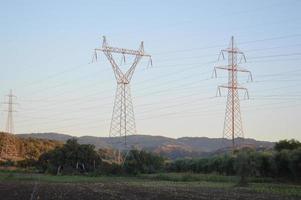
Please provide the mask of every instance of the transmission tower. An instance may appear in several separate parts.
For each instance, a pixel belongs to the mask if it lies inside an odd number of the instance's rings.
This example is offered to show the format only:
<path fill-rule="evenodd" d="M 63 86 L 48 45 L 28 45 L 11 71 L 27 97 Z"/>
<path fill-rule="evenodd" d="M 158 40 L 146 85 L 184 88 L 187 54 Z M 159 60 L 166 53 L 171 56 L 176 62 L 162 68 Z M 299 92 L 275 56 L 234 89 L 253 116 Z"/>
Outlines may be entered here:
<path fill-rule="evenodd" d="M 6 96 L 8 97 L 8 101 L 3 103 L 8 105 L 7 114 L 6 128 L 6 132 L 11 134 L 14 133 L 14 126 L 13 113 L 16 112 L 13 107 L 16 103 L 13 102 L 14 98 L 16 98 L 15 94 L 14 96 L 12 90 L 10 90 L 10 93 Z"/>
<path fill-rule="evenodd" d="M 242 142 L 244 137 L 244 133 L 243 129 L 241 116 L 240 105 L 239 90 L 245 91 L 245 97 L 249 98 L 249 96 L 247 88 L 240 86 L 238 82 L 238 72 L 243 72 L 248 73 L 251 81 L 253 80 L 252 75 L 250 71 L 240 67 L 239 66 L 242 62 L 246 63 L 246 58 L 243 52 L 239 50 L 236 46 L 234 42 L 234 38 L 232 35 L 230 44 L 228 48 L 220 51 L 219 60 L 221 56 L 225 59 L 224 53 L 228 53 L 228 65 L 224 66 L 214 66 L 214 74 L 217 78 L 217 74 L 216 70 L 219 69 L 228 71 L 228 84 L 224 85 L 218 86 L 218 93 L 221 97 L 221 89 L 228 89 L 227 102 L 225 116 L 224 126 L 223 133 L 223 138 L 232 140 L 232 148 L 234 149 L 242 145 Z"/>
<path fill-rule="evenodd" d="M 15 136 L 10 135 L 14 133 L 14 128 L 13 113 L 16 112 L 13 107 L 16 103 L 13 102 L 14 98 L 16 98 L 16 96 L 14 96 L 12 90 L 10 90 L 10 93 L 6 96 L 8 97 L 8 101 L 3 103 L 8 105 L 8 109 L 4 111 L 8 112 L 7 113 L 6 132 L 7 133 L 2 133 L 2 139 L 3 141 L 0 148 L 1 148 L 0 155 L 0 159 L 11 159 L 11 157 L 13 157 L 17 156 L 17 151 L 16 144 L 15 140 L 16 140 Z"/>
<path fill-rule="evenodd" d="M 130 82 L 137 66 L 142 57 L 148 57 L 150 60 L 150 64 L 152 64 L 151 55 L 146 54 L 144 51 L 144 45 L 142 41 L 138 50 L 133 50 L 127 49 L 108 46 L 105 35 L 103 38 L 102 48 L 95 49 L 95 57 L 97 61 L 97 52 L 102 51 L 109 61 L 112 66 L 113 71 L 117 82 L 117 87 L 116 91 L 112 117 L 110 129 L 110 137 L 124 137 L 124 144 L 127 145 L 127 136 L 131 134 L 136 134 L 136 127 L 130 88 Z M 135 56 L 133 62 L 128 70 L 124 73 L 120 68 L 114 59 L 113 54 L 118 54 L 122 56 L 125 62 L 125 55 Z"/>

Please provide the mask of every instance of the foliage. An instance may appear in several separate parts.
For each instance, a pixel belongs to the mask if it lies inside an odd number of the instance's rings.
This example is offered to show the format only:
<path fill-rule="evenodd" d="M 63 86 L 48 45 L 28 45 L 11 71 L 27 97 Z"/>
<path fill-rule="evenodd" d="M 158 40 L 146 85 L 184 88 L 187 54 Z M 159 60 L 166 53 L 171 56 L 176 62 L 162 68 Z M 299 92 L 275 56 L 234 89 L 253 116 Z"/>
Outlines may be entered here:
<path fill-rule="evenodd" d="M 124 154 L 126 160 L 121 164 L 114 161 L 114 151 L 109 149 L 95 151 L 94 145 L 81 145 L 74 139 L 70 139 L 63 145 L 58 145 L 54 148 L 54 143 L 46 140 L 40 141 L 32 139 L 27 139 L 25 144 L 20 141 L 19 150 L 24 153 L 25 160 L 17 161 L 2 161 L 2 165 L 6 166 L 11 165 L 29 169 L 35 166 L 41 171 L 56 174 L 61 171 L 64 174 L 69 174 L 88 173 L 92 175 L 108 175 L 129 174 L 133 175 L 140 174 L 147 174 L 159 172 L 187 172 L 209 174 L 214 174 L 232 176 L 241 176 L 241 182 L 245 182 L 246 178 L 250 179 L 253 177 L 291 179 L 300 180 L 301 176 L 301 151 L 300 142 L 293 140 L 286 140 L 280 141 L 275 145 L 275 149 L 267 151 L 257 150 L 247 148 L 232 152 L 222 154 L 205 158 L 193 159 L 180 159 L 173 161 L 167 161 L 162 157 L 155 154 L 144 151 L 132 150 Z M 183 179 L 191 179 L 191 177 L 184 177 Z"/>
<path fill-rule="evenodd" d="M 26 159 L 31 160 L 38 160 L 41 154 L 42 154 L 62 145 L 62 143 L 61 142 L 44 139 L 22 138 L 20 138 L 12 134 L 11 134 L 0 132 L 0 152 L 5 153 L 5 160 L 9 161 L 9 160 L 13 161 L 26 160 Z"/>
<path fill-rule="evenodd" d="M 131 150 L 126 157 L 124 164 L 124 168 L 125 172 L 130 174 L 149 173 L 153 173 L 163 169 L 164 163 L 164 159 L 161 157 L 151 153 L 149 153 L 145 151 Z"/>
<path fill-rule="evenodd" d="M 247 179 L 248 177 L 256 174 L 256 164 L 258 164 L 257 157 L 258 156 L 251 151 L 252 150 L 247 149 L 243 149 L 237 153 L 237 156 L 235 160 L 235 168 L 236 174 L 240 176 L 239 186 L 245 186 L 249 183 L 247 183 Z"/>
<path fill-rule="evenodd" d="M 180 159 L 168 164 L 167 167 L 167 171 L 182 172 L 206 173 L 217 173 L 227 175 L 233 175 L 235 174 L 234 163 L 234 157 L 230 155 L 226 154 L 225 155 L 219 156 L 215 156 L 210 158 L 190 159 Z"/>
<path fill-rule="evenodd" d="M 39 159 L 37 166 L 44 172 L 48 172 L 54 174 L 56 174 L 61 171 L 64 174 L 75 174 L 79 173 L 88 172 L 95 175 L 105 175 L 110 174 L 114 175 L 125 173 L 131 174 L 146 173 L 151 173 L 156 172 L 161 169 L 163 169 L 164 164 L 164 160 L 162 157 L 143 151 L 133 150 L 129 151 L 123 164 L 119 164 L 112 161 L 105 160 L 108 158 L 108 154 L 105 150 L 101 150 L 95 151 L 94 145 L 82 145 L 77 143 L 77 140 L 73 139 L 69 139 L 64 145 L 46 153 L 42 154 Z"/>
<path fill-rule="evenodd" d="M 290 140 L 282 140 L 276 143 L 274 147 L 275 150 L 279 152 L 283 150 L 294 150 L 298 148 L 301 148 L 301 143 L 299 141 L 292 139 Z"/>
<path fill-rule="evenodd" d="M 94 149 L 96 148 L 92 145 L 79 145 L 76 139 L 69 139 L 62 147 L 58 147 L 55 149 L 41 155 L 39 159 L 39 165 L 42 171 L 46 171 L 52 173 L 59 173 L 61 168 L 63 173 L 86 172 L 92 171 L 99 165 L 101 161 L 100 157 Z"/>
<path fill-rule="evenodd" d="M 222 155 L 205 158 L 195 159 L 182 159 L 176 160 L 166 165 L 166 171 L 171 172 L 188 172 L 209 174 L 210 173 L 214 173 L 222 175 L 239 175 L 245 182 L 245 178 L 250 177 L 268 177 L 286 179 L 291 179 L 300 180 L 301 176 L 301 148 L 297 148 L 292 150 L 284 149 L 280 151 L 258 151 L 250 149 L 243 149 L 233 153 L 229 153 Z"/>
<path fill-rule="evenodd" d="M 300 179 L 301 175 L 301 148 L 300 148 L 293 150 L 290 154 L 289 164 L 289 168 L 292 173 L 293 177 L 297 177 L 297 178 L 299 177 Z"/>

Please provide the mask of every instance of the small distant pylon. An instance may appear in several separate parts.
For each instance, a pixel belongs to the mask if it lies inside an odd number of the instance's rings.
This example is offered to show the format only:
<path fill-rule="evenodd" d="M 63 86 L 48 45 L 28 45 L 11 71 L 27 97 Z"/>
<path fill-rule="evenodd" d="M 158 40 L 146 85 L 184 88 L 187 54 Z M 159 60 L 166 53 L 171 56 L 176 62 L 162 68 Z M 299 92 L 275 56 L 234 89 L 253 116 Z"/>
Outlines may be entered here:
<path fill-rule="evenodd" d="M 105 35 L 103 38 L 102 48 L 95 49 L 95 57 L 97 61 L 97 52 L 99 51 L 103 52 L 109 61 L 112 66 L 117 83 L 117 88 L 115 98 L 111 123 L 110 130 L 110 137 L 119 137 L 124 139 L 125 146 L 127 146 L 127 136 L 130 135 L 136 134 L 136 126 L 133 107 L 130 88 L 130 82 L 132 78 L 136 68 L 142 57 L 148 57 L 150 60 L 150 64 L 152 64 L 151 55 L 146 54 L 144 50 L 144 45 L 142 41 L 138 50 L 133 50 L 121 48 L 113 47 L 109 46 L 107 42 Z M 125 63 L 125 55 L 135 56 L 134 60 L 129 69 L 124 73 L 120 68 L 114 58 L 112 54 L 121 54 Z"/>
<path fill-rule="evenodd" d="M 1 145 L 1 149 L 0 156 L 1 160 L 13 159 L 13 158 L 17 156 L 16 139 L 14 135 L 12 135 L 14 132 L 14 122 L 13 113 L 17 111 L 14 110 L 14 104 L 15 106 L 14 100 L 16 97 L 13 93 L 11 89 L 9 93 L 6 97 L 8 98 L 8 101 L 3 103 L 4 105 L 5 103 L 8 107 L 8 109 L 4 111 L 8 112 L 7 113 L 7 115 L 6 128 L 5 126 L 6 133 L 2 133 L 1 136 L 1 141 L 2 139 Z"/>
<path fill-rule="evenodd" d="M 13 134 L 14 132 L 14 122 L 13 113 L 16 112 L 13 107 L 16 103 L 14 103 L 13 99 L 17 97 L 14 95 L 13 94 L 12 90 L 10 90 L 10 93 L 6 96 L 8 97 L 8 101 L 3 103 L 8 105 L 7 114 L 6 129 L 5 129 L 7 133 Z"/>
<path fill-rule="evenodd" d="M 214 74 L 217 78 L 217 74 L 216 70 L 220 69 L 228 71 L 228 84 L 224 85 L 218 86 L 218 95 L 221 96 L 221 89 L 225 87 L 228 91 L 225 117 L 223 135 L 223 139 L 230 139 L 232 142 L 232 149 L 239 148 L 243 144 L 244 134 L 242 123 L 240 105 L 239 90 L 245 90 L 245 97 L 249 98 L 248 89 L 239 85 L 237 76 L 238 72 L 244 72 L 248 73 L 251 81 L 253 80 L 252 75 L 250 71 L 240 67 L 238 67 L 242 62 L 246 63 L 246 58 L 243 52 L 239 50 L 236 46 L 234 42 L 234 38 L 232 35 L 230 45 L 227 49 L 221 50 L 219 57 L 225 58 L 224 53 L 228 53 L 228 65 L 224 66 L 214 66 Z"/>

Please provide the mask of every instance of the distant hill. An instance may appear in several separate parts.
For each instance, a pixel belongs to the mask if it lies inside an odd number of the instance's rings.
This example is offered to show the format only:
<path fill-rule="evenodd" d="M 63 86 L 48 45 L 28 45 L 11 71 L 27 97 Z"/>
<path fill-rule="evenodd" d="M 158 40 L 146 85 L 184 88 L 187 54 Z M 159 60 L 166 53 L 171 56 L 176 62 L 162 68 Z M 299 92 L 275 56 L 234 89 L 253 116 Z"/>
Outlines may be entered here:
<path fill-rule="evenodd" d="M 232 145 L 232 141 L 227 139 L 219 138 L 196 137 L 195 137 L 182 137 L 184 138 L 179 138 L 178 141 L 183 143 L 189 146 L 195 150 L 197 151 L 208 152 L 212 152 L 220 150 L 228 147 Z M 246 138 L 245 138 L 243 142 L 248 146 L 252 146 L 256 148 L 273 148 L 274 144 L 273 142 L 263 141 L 258 141 L 254 139 Z M 238 139 L 238 142 L 242 142 L 241 139 Z"/>
<path fill-rule="evenodd" d="M 73 138 L 74 137 L 66 134 L 54 133 L 32 133 L 30 134 L 17 134 L 16 136 L 23 138 L 35 138 L 42 139 L 53 140 L 65 142 L 66 141 L 69 139 Z"/>
<path fill-rule="evenodd" d="M 40 139 L 32 137 L 30 138 L 25 138 L 17 137 L 16 135 L 0 132 L 0 161 L 4 161 L 9 160 L 15 161 L 27 159 L 36 159 L 43 153 L 63 144 L 63 142 L 46 139 Z"/>
<path fill-rule="evenodd" d="M 127 142 L 128 146 L 134 146 L 135 148 L 142 149 L 160 154 L 160 155 L 168 157 L 172 159 L 190 157 L 196 157 L 212 155 L 213 154 L 223 152 L 227 147 L 231 145 L 231 141 L 226 139 L 218 138 L 196 137 L 184 137 L 176 139 L 161 136 L 139 135 L 133 135 L 127 137 Z M 99 137 L 87 136 L 83 136 L 81 137 L 77 137 L 79 144 L 93 144 L 98 149 L 104 149 L 117 148 L 124 149 L 124 144 L 120 142 L 120 138 Z M 22 138 L 30 138 L 49 139 L 64 142 L 69 139 L 74 137 L 69 135 L 56 133 L 34 133 L 32 134 L 19 134 L 18 136 Z M 245 139 L 244 142 L 248 145 L 257 148 L 269 149 L 275 146 L 273 142 L 262 141 L 258 141 L 253 139 Z"/>

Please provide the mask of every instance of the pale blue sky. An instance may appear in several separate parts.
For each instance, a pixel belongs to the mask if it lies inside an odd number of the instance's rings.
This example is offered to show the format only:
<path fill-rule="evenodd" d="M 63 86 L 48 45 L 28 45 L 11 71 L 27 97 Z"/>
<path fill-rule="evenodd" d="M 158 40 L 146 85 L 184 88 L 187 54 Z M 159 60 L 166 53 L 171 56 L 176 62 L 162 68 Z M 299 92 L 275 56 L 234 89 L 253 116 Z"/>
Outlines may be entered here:
<path fill-rule="evenodd" d="M 250 100 L 241 102 L 243 122 L 246 137 L 273 141 L 286 138 L 295 138 L 301 140 L 300 132 L 301 104 L 301 22 L 301 1 L 293 0 L 261 1 L 257 0 L 241 1 L 174 1 L 48 1 L 12 0 L 6 1 L 0 0 L 0 7 L 0 64 L 0 94 L 3 100 L 11 87 L 18 97 L 15 118 L 16 133 L 41 132 L 59 132 L 78 136 L 83 135 L 108 136 L 116 84 L 111 68 L 105 57 L 101 56 L 98 63 L 88 64 L 91 60 L 93 49 L 101 45 L 101 36 L 106 35 L 109 43 L 113 46 L 137 49 L 141 40 L 145 41 L 145 50 L 153 56 L 154 67 L 147 69 L 147 59 L 140 63 L 132 80 L 132 93 L 138 134 L 162 135 L 171 137 L 194 136 L 221 137 L 223 126 L 226 99 L 223 97 L 211 99 L 216 93 L 216 86 L 226 82 L 226 73 L 220 71 L 218 79 L 210 79 L 214 64 L 220 49 L 226 48 L 233 34 L 238 46 L 247 55 L 248 63 L 244 66 L 253 72 L 254 83 L 246 83 L 247 77 L 242 75 L 240 79 L 241 84 L 249 88 Z M 6 113 L 2 112 L 0 116 L 1 128 L 5 127 Z"/>

